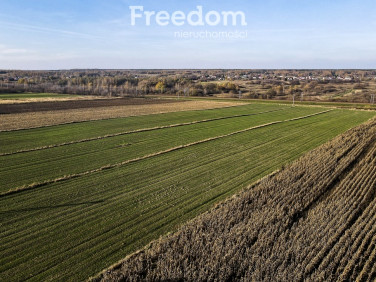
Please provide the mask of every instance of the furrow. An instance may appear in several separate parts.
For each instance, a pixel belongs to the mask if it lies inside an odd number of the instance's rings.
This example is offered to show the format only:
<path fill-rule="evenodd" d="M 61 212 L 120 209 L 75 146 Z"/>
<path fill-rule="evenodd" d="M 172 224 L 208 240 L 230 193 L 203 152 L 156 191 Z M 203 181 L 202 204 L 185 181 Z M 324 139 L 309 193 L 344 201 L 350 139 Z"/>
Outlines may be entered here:
<path fill-rule="evenodd" d="M 41 182 L 16 188 L 0 194 L 0 198 L 6 196 L 32 189 L 39 188 L 45 186 L 49 184 L 60 182 L 90 174 L 114 168 L 122 166 L 131 163 L 150 158 L 171 152 L 185 148 L 208 142 L 219 139 L 231 136 L 252 130 L 269 126 L 281 123 L 286 122 L 294 121 L 304 119 L 326 113 L 333 110 L 327 110 L 321 112 L 300 117 L 286 120 L 282 121 L 278 121 L 256 126 L 219 136 L 214 137 L 183 145 L 172 148 L 151 154 L 141 157 L 137 158 L 114 164 L 106 165 L 100 168 L 80 173 L 68 175 L 62 177 Z"/>
<path fill-rule="evenodd" d="M 237 115 L 224 117 L 215 118 L 202 120 L 176 124 L 169 125 L 163 126 L 159 126 L 150 128 L 146 128 L 128 131 L 111 134 L 107 134 L 107 135 L 90 138 L 78 140 L 57 144 L 22 150 L 6 153 L 0 153 L 0 156 L 6 156 L 23 153 L 37 151 L 54 148 L 75 144 L 82 143 L 104 139 L 114 137 L 131 134 L 151 131 L 169 128 L 179 127 L 215 121 L 230 119 L 235 118 L 244 117 L 262 114 L 275 112 L 284 110 L 286 109 L 279 109 L 275 110 L 267 111 L 257 113 Z"/>

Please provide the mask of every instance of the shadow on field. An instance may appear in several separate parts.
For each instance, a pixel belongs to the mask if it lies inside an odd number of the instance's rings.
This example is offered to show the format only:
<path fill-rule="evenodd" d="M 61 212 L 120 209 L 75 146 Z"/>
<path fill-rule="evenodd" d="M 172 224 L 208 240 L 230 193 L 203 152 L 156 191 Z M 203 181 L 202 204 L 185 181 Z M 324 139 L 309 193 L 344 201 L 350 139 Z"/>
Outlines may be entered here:
<path fill-rule="evenodd" d="M 4 211 L 1 211 L 0 214 L 16 213 L 21 212 L 25 212 L 43 210 L 54 209 L 68 207 L 72 207 L 86 205 L 92 205 L 99 204 L 104 202 L 104 200 L 100 200 L 96 201 L 92 201 L 77 203 L 69 203 L 57 205 L 45 206 L 36 207 L 26 208 L 17 209 Z"/>

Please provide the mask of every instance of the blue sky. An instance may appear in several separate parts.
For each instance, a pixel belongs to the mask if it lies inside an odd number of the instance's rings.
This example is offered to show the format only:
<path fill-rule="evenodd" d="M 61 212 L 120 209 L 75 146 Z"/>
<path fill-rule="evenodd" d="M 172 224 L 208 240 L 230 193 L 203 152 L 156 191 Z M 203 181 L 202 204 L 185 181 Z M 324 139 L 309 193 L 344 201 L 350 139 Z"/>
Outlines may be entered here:
<path fill-rule="evenodd" d="M 281 0 L 247 1 L 235 0 L 229 1 L 209 0 L 193 1 L 89 0 L 0 0 L 0 69 L 59 69 L 82 68 L 376 68 L 376 0 Z M 247 26 L 192 26 L 188 24 L 178 27 L 171 24 L 167 26 L 158 26 L 153 20 L 151 26 L 146 26 L 143 19 L 137 19 L 135 27 L 131 25 L 131 15 L 129 6 L 143 6 L 145 10 L 158 12 L 164 10 L 171 14 L 175 11 L 180 10 L 187 14 L 198 6 L 203 6 L 204 14 L 209 11 L 243 11 L 246 17 Z M 232 39 L 194 38 L 186 39 L 176 38 L 174 34 L 181 31 L 190 32 L 229 32 L 240 31 L 247 32 L 247 38 Z"/>

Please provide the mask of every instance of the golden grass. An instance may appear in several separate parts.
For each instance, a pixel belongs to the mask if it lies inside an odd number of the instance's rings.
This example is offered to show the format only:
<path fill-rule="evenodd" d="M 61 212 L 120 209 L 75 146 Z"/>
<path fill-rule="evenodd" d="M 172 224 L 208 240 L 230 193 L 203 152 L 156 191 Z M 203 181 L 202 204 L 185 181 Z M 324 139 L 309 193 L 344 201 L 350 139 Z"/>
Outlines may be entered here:
<path fill-rule="evenodd" d="M 209 109 L 226 107 L 240 105 L 236 102 L 220 101 L 186 101 L 184 102 L 169 103 L 163 104 L 139 105 L 131 105 L 107 107 L 90 108 L 54 111 L 37 112 L 1 115 L 0 116 L 0 131 L 4 131 L 31 128 L 47 126 L 84 121 L 97 120 L 124 117 L 145 115 L 172 112 Z"/>
<path fill-rule="evenodd" d="M 80 96 L 76 95 L 78 96 L 74 96 L 60 97 L 62 96 L 54 97 L 49 97 L 31 98 L 27 98 L 7 99 L 0 99 L 0 104 L 13 104 L 24 103 L 43 102 L 66 101 L 87 100 L 108 99 L 108 97 L 100 96 L 89 96 L 91 95 Z"/>

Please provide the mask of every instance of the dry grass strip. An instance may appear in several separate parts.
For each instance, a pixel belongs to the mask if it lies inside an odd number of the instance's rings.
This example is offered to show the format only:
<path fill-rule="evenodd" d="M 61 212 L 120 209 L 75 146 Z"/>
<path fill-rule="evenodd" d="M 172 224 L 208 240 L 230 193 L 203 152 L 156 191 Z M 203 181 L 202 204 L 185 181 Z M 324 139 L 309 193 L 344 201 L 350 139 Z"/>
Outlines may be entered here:
<path fill-rule="evenodd" d="M 49 97 L 31 98 L 27 98 L 7 99 L 0 99 L 0 104 L 14 104 L 27 103 L 46 102 L 50 102 L 59 101 L 57 102 L 66 101 L 89 100 L 108 99 L 107 97 L 86 95 L 84 96 L 80 96 L 76 95 L 78 96 L 74 96 L 62 97 L 63 96 L 55 97 Z"/>

